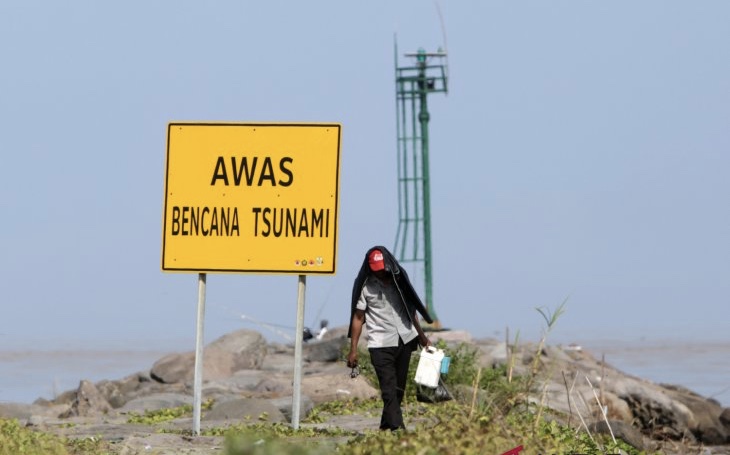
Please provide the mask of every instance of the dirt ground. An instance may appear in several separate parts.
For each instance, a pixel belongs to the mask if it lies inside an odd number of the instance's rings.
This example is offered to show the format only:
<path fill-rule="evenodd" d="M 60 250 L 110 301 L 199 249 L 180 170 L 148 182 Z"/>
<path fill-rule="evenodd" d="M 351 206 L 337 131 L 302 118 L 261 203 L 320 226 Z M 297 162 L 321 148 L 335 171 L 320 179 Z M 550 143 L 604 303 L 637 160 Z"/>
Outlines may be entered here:
<path fill-rule="evenodd" d="M 222 436 L 191 436 L 193 423 L 191 418 L 178 419 L 166 423 L 154 425 L 128 424 L 125 417 L 108 417 L 103 419 L 75 418 L 53 421 L 47 421 L 37 430 L 69 438 L 80 439 L 101 439 L 110 443 L 113 453 L 121 455 L 210 455 L 223 453 L 226 439 Z M 334 416 L 325 422 L 316 424 L 302 423 L 299 428 L 318 427 L 316 428 L 336 428 L 358 432 L 364 429 L 377 429 L 380 417 L 357 415 L 344 415 Z M 321 437 L 316 439 L 325 454 L 328 447 L 334 449 L 336 445 L 347 441 L 348 437 Z M 222 428 L 232 422 L 212 422 L 202 424 L 203 431 L 208 427 Z M 174 430 L 176 433 L 161 433 L 160 430 Z"/>

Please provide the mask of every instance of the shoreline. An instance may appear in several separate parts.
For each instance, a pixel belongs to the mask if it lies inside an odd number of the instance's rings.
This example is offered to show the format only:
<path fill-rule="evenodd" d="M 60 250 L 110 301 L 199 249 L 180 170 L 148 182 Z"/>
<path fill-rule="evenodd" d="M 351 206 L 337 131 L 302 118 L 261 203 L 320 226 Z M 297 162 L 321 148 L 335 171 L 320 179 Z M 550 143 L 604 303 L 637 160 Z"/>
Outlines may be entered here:
<path fill-rule="evenodd" d="M 161 343 L 169 348 L 175 345 L 180 349 L 158 349 L 122 347 L 112 342 L 108 346 L 79 348 L 77 343 L 68 343 L 69 347 L 62 345 L 53 349 L 14 348 L 0 347 L 0 370 L 5 372 L 0 378 L 0 403 L 14 403 L 31 404 L 38 399 L 51 399 L 68 390 L 77 388 L 80 381 L 117 380 L 137 372 L 147 370 L 159 359 L 168 354 L 182 352 L 186 350 L 180 343 Z M 671 384 L 683 386 L 704 396 L 717 400 L 722 406 L 730 407 L 730 365 L 723 361 L 730 356 L 730 341 L 654 341 L 599 340 L 569 343 L 589 352 L 597 358 L 603 357 L 608 364 L 627 374 L 659 384 Z M 562 343 L 551 343 L 547 345 L 569 345 Z"/>
<path fill-rule="evenodd" d="M 75 389 L 81 380 L 117 380 L 137 372 L 147 370 L 159 359 L 167 354 L 191 351 L 195 347 L 191 339 L 173 338 L 134 341 L 69 339 L 63 340 L 18 337 L 5 335 L 0 350 L 0 403 L 19 403 L 30 404 L 39 398 L 50 399 L 67 390 Z M 625 373 L 660 384 L 680 385 L 719 402 L 723 406 L 730 407 L 730 367 L 725 361 L 730 355 L 730 340 L 722 340 L 716 337 L 703 340 L 689 340 L 684 337 L 641 336 L 636 338 L 613 338 L 598 335 L 594 338 L 579 336 L 567 342 L 564 336 L 550 336 L 546 344 L 560 346 L 578 346 Z M 286 344 L 280 341 L 266 340 L 270 344 Z M 480 339 L 497 339 L 494 337 L 484 337 Z"/>

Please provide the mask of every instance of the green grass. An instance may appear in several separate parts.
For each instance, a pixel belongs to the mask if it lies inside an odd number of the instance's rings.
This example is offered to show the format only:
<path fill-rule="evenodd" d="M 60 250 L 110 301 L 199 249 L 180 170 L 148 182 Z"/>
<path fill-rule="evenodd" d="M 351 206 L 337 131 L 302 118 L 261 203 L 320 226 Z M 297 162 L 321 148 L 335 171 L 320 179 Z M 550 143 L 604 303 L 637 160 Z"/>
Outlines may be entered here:
<path fill-rule="evenodd" d="M 20 426 L 16 419 L 0 419 L 0 455 L 16 455 L 20 454 L 29 455 L 96 455 L 111 454 L 108 443 L 97 438 L 73 439 L 62 438 L 54 435 L 33 430 Z"/>
<path fill-rule="evenodd" d="M 193 405 L 183 405 L 178 407 L 147 411 L 142 414 L 131 412 L 126 423 L 135 424 L 153 425 L 170 421 L 183 417 L 188 417 L 193 415 Z M 211 409 L 214 402 L 213 400 L 209 400 L 201 404 L 201 410 L 204 411 Z"/>

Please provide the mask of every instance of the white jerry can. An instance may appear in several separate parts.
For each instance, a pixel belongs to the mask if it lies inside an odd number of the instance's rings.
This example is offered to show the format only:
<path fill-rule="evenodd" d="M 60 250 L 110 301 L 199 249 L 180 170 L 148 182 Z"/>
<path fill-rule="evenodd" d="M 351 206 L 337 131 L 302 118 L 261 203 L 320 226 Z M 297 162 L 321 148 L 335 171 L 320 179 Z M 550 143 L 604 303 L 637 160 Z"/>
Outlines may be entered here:
<path fill-rule="evenodd" d="M 438 386 L 441 372 L 441 365 L 445 355 L 443 350 L 431 346 L 429 346 L 421 350 L 419 360 L 415 376 L 415 382 L 426 387 L 435 388 Z"/>

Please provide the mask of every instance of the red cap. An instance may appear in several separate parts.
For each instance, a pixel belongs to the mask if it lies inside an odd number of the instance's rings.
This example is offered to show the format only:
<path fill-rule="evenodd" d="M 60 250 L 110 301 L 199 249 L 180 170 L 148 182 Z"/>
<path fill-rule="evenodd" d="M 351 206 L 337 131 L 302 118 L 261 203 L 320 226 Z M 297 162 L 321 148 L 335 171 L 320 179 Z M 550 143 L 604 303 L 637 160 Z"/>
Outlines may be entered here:
<path fill-rule="evenodd" d="M 374 250 L 370 252 L 368 259 L 370 269 L 374 272 L 382 270 L 385 268 L 383 253 L 379 250 Z"/>

